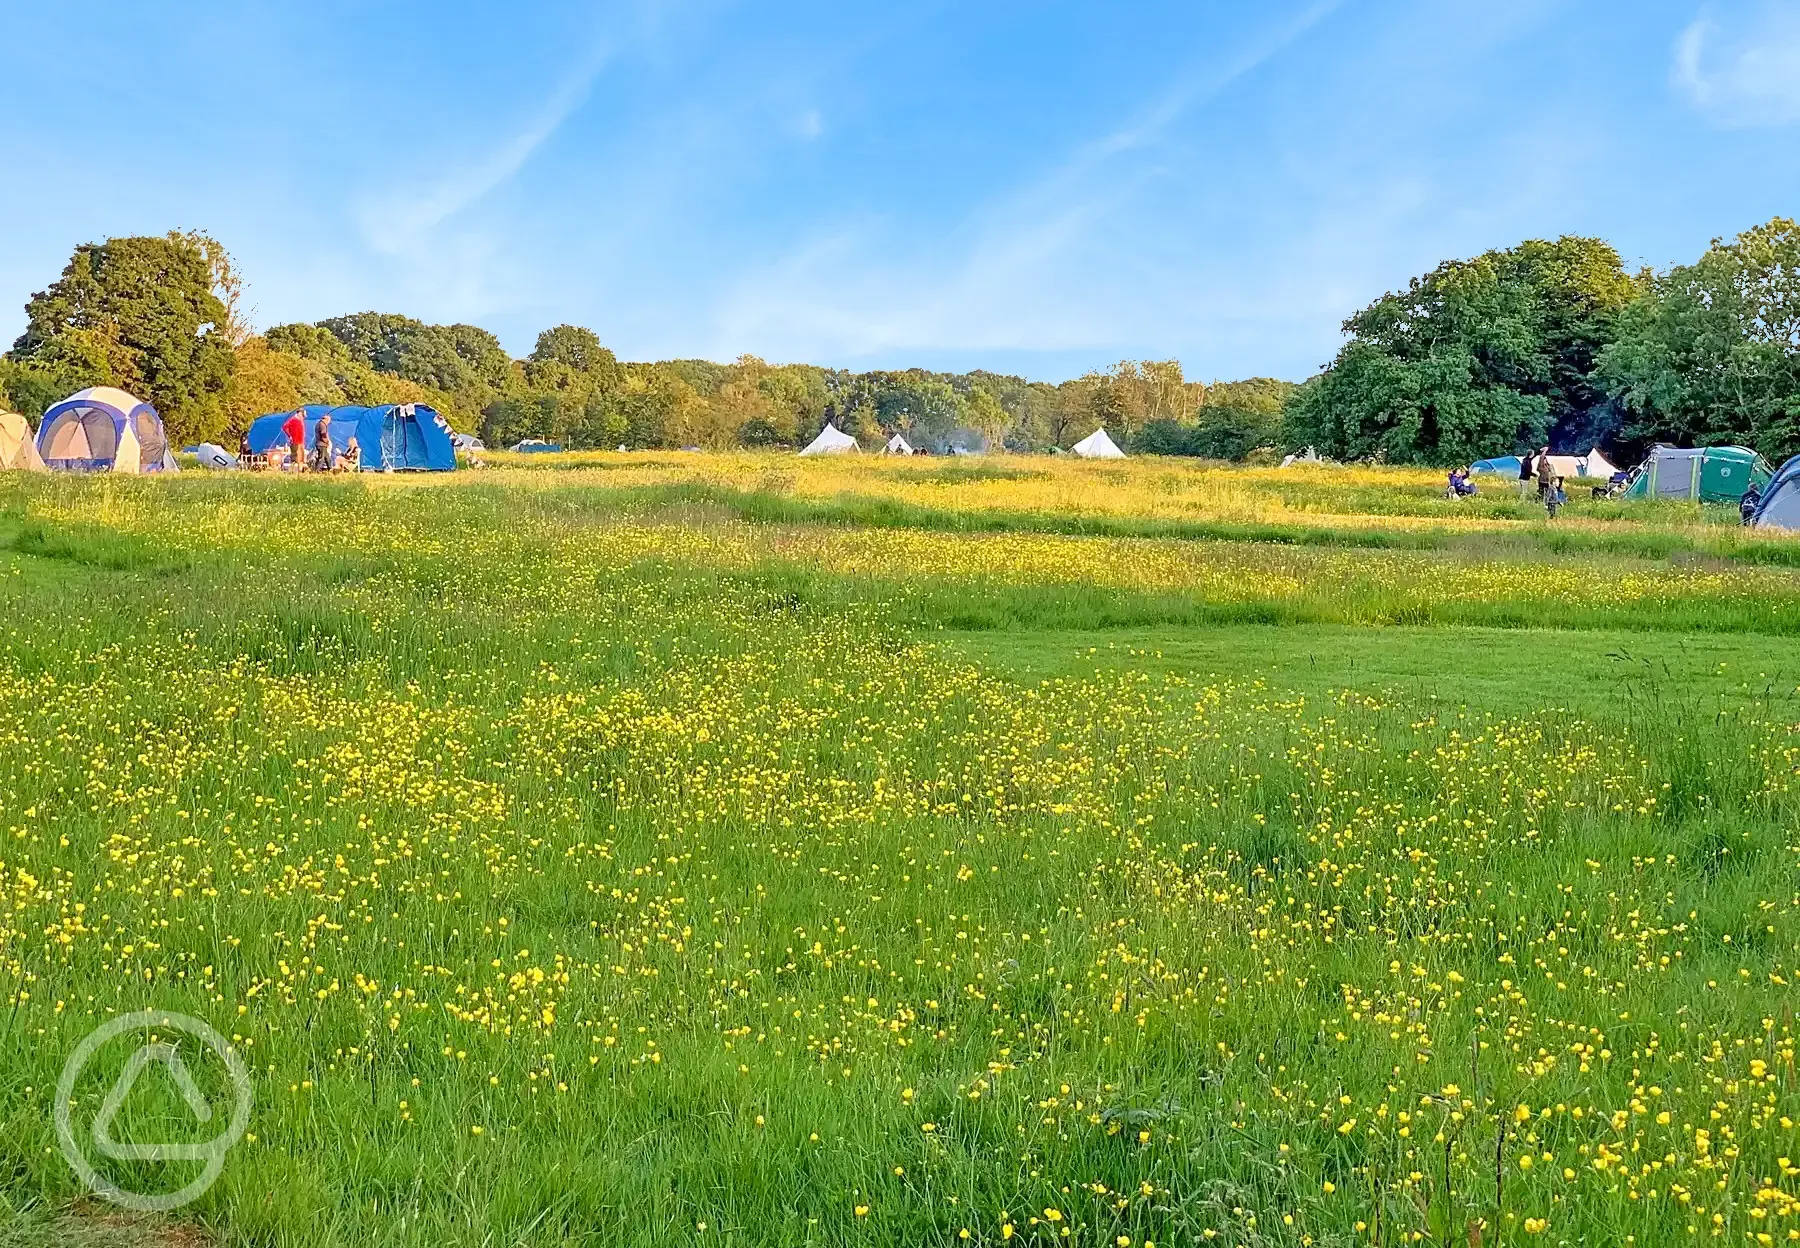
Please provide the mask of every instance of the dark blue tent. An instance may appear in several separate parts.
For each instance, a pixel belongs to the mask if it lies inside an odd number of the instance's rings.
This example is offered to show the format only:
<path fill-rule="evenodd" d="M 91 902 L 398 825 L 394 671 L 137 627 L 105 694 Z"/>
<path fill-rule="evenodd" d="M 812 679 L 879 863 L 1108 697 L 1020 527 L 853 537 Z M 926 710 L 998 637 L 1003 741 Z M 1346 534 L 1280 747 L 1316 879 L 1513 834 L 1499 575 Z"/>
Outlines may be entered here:
<path fill-rule="evenodd" d="M 1800 530 L 1800 454 L 1785 462 L 1766 486 L 1751 521 L 1752 527 L 1792 530 Z"/>
<path fill-rule="evenodd" d="M 330 407 L 318 405 L 305 406 L 305 446 L 309 457 L 315 447 L 318 417 L 329 411 L 333 449 L 342 454 L 352 435 L 359 445 L 361 468 L 366 471 L 451 471 L 457 466 L 448 424 L 432 407 L 411 404 L 368 407 Z M 259 417 L 252 422 L 247 435 L 250 452 L 263 455 L 287 442 L 281 428 L 293 411 L 283 411 Z"/>
<path fill-rule="evenodd" d="M 1503 456 L 1477 461 L 1471 465 L 1472 471 L 1476 473 L 1503 475 L 1517 477 L 1523 462 L 1518 456 Z"/>

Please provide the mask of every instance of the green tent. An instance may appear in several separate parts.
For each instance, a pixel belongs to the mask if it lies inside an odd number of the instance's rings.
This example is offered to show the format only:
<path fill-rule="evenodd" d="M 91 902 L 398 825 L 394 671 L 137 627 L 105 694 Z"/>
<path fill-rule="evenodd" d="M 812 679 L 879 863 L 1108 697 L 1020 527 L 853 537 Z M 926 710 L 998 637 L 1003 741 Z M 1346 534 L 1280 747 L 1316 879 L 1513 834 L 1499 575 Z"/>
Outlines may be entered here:
<path fill-rule="evenodd" d="M 1773 475 L 1772 467 L 1755 451 L 1739 446 L 1688 448 L 1656 446 L 1635 472 L 1624 496 L 1696 500 L 1704 502 L 1738 502 L 1751 484 L 1764 487 Z"/>

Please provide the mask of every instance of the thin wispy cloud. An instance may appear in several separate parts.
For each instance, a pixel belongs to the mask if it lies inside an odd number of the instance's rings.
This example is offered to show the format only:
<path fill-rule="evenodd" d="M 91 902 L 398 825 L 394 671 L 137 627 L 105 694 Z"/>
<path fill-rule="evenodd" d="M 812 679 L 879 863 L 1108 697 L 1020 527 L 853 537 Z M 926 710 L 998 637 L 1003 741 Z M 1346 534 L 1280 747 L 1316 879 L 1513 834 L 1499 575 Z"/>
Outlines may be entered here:
<path fill-rule="evenodd" d="M 777 262 L 745 275 L 719 302 L 718 341 L 764 344 L 778 355 L 786 343 L 860 356 L 907 348 L 1060 350 L 1127 338 L 1143 327 L 1089 272 L 1074 278 L 1066 271 L 1076 253 L 1111 250 L 1117 231 L 1106 227 L 1159 172 L 1141 159 L 1158 147 L 1173 126 L 1285 51 L 1342 5 L 1344 0 L 1319 0 L 1284 22 L 1273 24 L 1227 55 L 1193 64 L 1120 126 L 1075 148 L 1039 175 L 976 206 L 946 238 L 892 257 L 880 220 L 819 230 Z"/>
<path fill-rule="evenodd" d="M 610 46 L 598 46 L 583 58 L 518 130 L 472 160 L 431 182 L 393 186 L 357 204 L 357 217 L 368 242 L 378 251 L 395 255 L 409 253 L 426 234 L 514 177 L 532 157 L 584 104 L 613 50 Z"/>
<path fill-rule="evenodd" d="M 1768 1 L 1755 6 L 1738 6 L 1732 13 L 1707 8 L 1677 37 L 1673 57 L 1672 80 L 1697 108 L 1720 124 L 1736 127 L 1775 126 L 1800 123 L 1800 4 Z"/>

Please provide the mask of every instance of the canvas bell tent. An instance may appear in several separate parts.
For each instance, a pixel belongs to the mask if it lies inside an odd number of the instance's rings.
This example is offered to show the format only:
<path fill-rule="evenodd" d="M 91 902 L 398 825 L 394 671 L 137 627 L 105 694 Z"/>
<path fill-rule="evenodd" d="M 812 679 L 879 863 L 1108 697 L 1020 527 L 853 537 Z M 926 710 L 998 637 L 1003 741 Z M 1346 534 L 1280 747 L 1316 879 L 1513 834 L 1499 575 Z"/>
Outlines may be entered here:
<path fill-rule="evenodd" d="M 154 407 L 121 390 L 111 387 L 95 387 L 83 390 L 47 409 L 37 436 L 37 449 L 46 466 L 54 470 L 84 472 L 153 473 L 178 471 L 161 419 Z"/>
<path fill-rule="evenodd" d="M 1740 446 L 1683 448 L 1656 445 L 1634 475 L 1623 496 L 1630 498 L 1685 499 L 1719 503 L 1737 503 L 1751 485 L 1766 486 L 1774 472 L 1757 452 Z"/>
<path fill-rule="evenodd" d="M 1072 452 L 1078 456 L 1085 458 L 1104 458 L 1113 459 L 1126 457 L 1124 452 L 1110 439 L 1103 427 L 1073 445 Z"/>
<path fill-rule="evenodd" d="M 1800 454 L 1784 463 L 1771 479 L 1751 520 L 1752 527 L 1794 531 L 1800 531 Z"/>
<path fill-rule="evenodd" d="M 1561 455 L 1553 454 L 1549 456 L 1554 474 L 1568 479 L 1586 479 L 1609 480 L 1618 470 L 1596 447 L 1585 456 Z M 1514 459 L 1514 471 L 1516 475 L 1519 461 Z"/>
<path fill-rule="evenodd" d="M 16 413 L 0 411 L 0 470 L 16 469 L 45 472 L 45 466 L 36 448 L 34 436 L 24 417 Z"/>
<path fill-rule="evenodd" d="M 305 430 L 304 449 L 309 458 L 316 448 L 319 416 L 330 413 L 329 435 L 335 453 L 344 454 L 352 437 L 357 440 L 362 471 L 453 471 L 457 464 L 448 424 L 432 407 L 406 404 L 369 407 L 332 407 L 316 405 L 303 408 Z M 252 422 L 246 438 L 251 454 L 263 455 L 288 443 L 282 427 L 293 412 L 289 410 L 261 416 Z"/>
<path fill-rule="evenodd" d="M 914 449 L 901 434 L 896 433 L 889 439 L 884 448 L 884 453 L 892 455 L 904 455 L 909 456 L 915 454 Z"/>
<path fill-rule="evenodd" d="M 798 453 L 802 456 L 853 453 L 860 451 L 860 447 L 855 438 L 828 424 L 820 432 L 815 439 Z"/>

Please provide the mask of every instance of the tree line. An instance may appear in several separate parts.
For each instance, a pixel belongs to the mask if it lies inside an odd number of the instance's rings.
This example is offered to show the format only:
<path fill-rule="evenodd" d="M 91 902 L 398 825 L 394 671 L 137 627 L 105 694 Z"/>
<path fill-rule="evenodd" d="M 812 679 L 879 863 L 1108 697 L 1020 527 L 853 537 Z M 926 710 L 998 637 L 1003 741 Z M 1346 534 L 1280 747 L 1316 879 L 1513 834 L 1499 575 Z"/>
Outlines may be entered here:
<path fill-rule="evenodd" d="M 1129 361 L 1057 385 L 983 371 L 849 370 L 759 360 L 623 362 L 589 329 L 566 325 L 544 330 L 525 359 L 514 359 L 488 331 L 369 311 L 254 333 L 241 310 L 243 282 L 226 250 L 204 233 L 118 238 L 78 247 L 59 278 L 27 303 L 27 328 L 0 362 L 0 401 L 35 418 L 50 403 L 86 385 L 117 385 L 154 402 L 178 444 L 232 440 L 258 415 L 308 404 L 426 403 L 494 446 L 537 437 L 574 449 L 802 445 L 830 422 L 868 442 L 900 432 L 917 445 L 1038 451 L 1068 446 L 1100 425 L 1137 452 L 1244 460 L 1312 446 L 1330 457 L 1414 463 L 1452 463 L 1544 444 L 1577 451 L 1598 444 L 1627 457 L 1654 441 L 1748 444 L 1775 458 L 1800 450 L 1800 227 L 1779 218 L 1712 247 L 1692 265 L 1628 274 L 1612 246 L 1591 237 L 1529 242 L 1439 266 L 1349 317 L 1338 357 L 1304 385 L 1266 378 L 1208 384 L 1186 380 L 1178 361 Z"/>
<path fill-rule="evenodd" d="M 1715 240 L 1695 263 L 1628 275 L 1609 243 L 1579 236 L 1531 242 L 1443 265 L 1375 301 L 1343 323 L 1347 341 L 1330 366 L 1294 393 L 1285 412 L 1283 440 L 1337 457 L 1445 464 L 1550 444 L 1557 450 L 1582 451 L 1599 444 L 1627 461 L 1654 443 L 1747 445 L 1778 461 L 1800 451 L 1800 226 L 1778 217 L 1728 240 Z"/>

